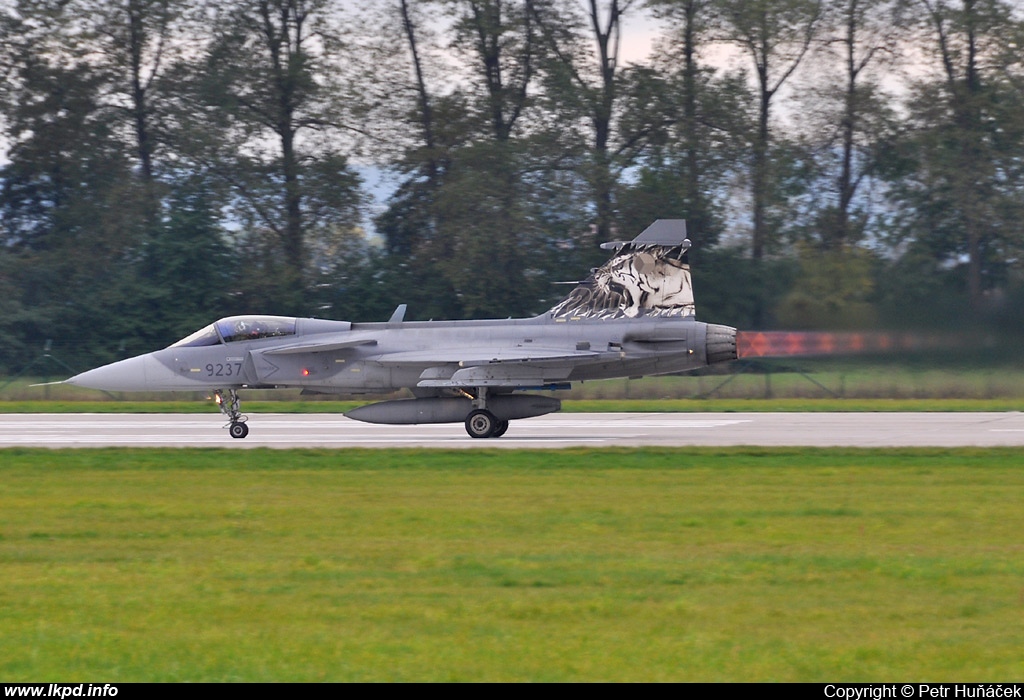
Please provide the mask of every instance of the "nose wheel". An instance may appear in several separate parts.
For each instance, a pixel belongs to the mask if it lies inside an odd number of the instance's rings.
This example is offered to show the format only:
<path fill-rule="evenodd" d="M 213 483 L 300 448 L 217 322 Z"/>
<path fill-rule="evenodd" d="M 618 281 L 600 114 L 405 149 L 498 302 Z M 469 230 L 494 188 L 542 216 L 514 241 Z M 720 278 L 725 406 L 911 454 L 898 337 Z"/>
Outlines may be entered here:
<path fill-rule="evenodd" d="M 228 425 L 229 434 L 232 438 L 239 439 L 245 438 L 249 432 L 246 422 L 247 416 L 242 415 L 240 411 L 240 400 L 235 389 L 228 390 L 228 398 L 224 397 L 223 391 L 218 389 L 214 391 L 214 397 L 222 413 L 227 416 L 230 421 Z"/>

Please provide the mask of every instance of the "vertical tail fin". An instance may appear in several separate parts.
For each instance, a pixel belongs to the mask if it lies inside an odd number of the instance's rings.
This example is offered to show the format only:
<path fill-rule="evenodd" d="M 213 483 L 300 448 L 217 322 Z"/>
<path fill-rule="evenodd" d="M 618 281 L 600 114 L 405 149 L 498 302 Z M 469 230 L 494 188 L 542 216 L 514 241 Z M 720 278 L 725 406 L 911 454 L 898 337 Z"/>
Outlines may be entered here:
<path fill-rule="evenodd" d="M 605 243 L 602 248 L 615 250 L 613 257 L 572 290 L 570 294 L 549 312 L 552 318 L 626 318 L 672 316 L 695 316 L 695 306 L 687 252 L 691 244 L 686 237 L 686 222 L 680 219 L 658 219 L 632 241 Z"/>

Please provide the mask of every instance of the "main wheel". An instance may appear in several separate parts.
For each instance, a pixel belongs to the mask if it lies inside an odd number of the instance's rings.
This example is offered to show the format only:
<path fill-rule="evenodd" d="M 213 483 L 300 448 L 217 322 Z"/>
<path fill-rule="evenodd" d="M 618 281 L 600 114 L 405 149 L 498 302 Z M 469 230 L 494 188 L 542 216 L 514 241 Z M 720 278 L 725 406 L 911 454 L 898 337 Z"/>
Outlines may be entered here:
<path fill-rule="evenodd" d="M 248 435 L 249 431 L 247 424 L 243 422 L 232 422 L 229 428 L 229 433 L 232 438 L 240 439 L 244 438 Z"/>
<path fill-rule="evenodd" d="M 507 431 L 509 427 L 509 421 L 505 420 L 502 420 L 497 422 L 496 426 L 490 437 L 497 438 L 503 436 Z"/>
<path fill-rule="evenodd" d="M 467 417 L 465 421 L 466 432 L 473 438 L 487 438 L 492 436 L 498 424 L 497 418 L 487 410 L 477 409 L 471 412 Z"/>

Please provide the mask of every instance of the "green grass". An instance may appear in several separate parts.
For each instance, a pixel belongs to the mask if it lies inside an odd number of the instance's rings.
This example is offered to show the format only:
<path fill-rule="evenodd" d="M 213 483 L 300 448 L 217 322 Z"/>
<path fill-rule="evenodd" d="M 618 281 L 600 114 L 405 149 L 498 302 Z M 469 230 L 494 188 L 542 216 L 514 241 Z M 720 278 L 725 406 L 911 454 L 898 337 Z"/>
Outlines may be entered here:
<path fill-rule="evenodd" d="M 1024 676 L 1024 508 L 1024 472 L 1020 450 L 828 450 L 748 449 L 504 451 L 0 450 L 0 678 L 25 681 L 597 681 L 1006 681 Z"/>

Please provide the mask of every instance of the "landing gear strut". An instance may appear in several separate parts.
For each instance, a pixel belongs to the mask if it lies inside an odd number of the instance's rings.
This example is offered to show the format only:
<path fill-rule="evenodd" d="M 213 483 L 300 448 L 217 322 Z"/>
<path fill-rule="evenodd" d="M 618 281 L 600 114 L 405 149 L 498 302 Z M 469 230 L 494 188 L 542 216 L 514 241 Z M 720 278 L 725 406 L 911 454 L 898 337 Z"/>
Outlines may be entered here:
<path fill-rule="evenodd" d="M 241 439 L 246 437 L 249 432 L 248 426 L 246 424 L 247 416 L 242 415 L 240 411 L 240 401 L 236 391 L 233 389 L 228 389 L 228 398 L 225 399 L 222 390 L 218 389 L 214 391 L 214 397 L 222 413 L 227 416 L 230 422 L 228 425 L 229 433 L 232 438 Z"/>
<path fill-rule="evenodd" d="M 509 427 L 509 420 L 500 420 L 486 408 L 486 388 L 480 387 L 472 402 L 474 409 L 470 412 L 465 421 L 465 427 L 468 434 L 473 438 L 494 438 L 503 436 Z"/>

